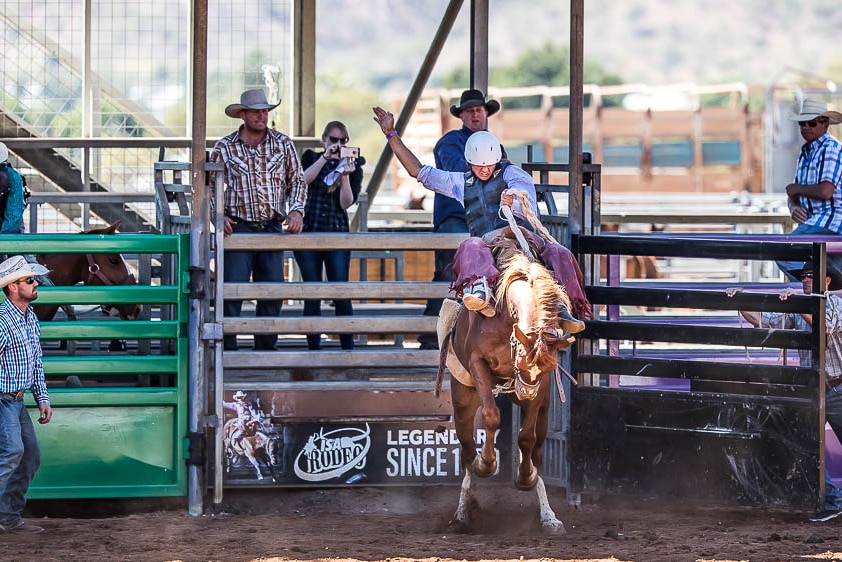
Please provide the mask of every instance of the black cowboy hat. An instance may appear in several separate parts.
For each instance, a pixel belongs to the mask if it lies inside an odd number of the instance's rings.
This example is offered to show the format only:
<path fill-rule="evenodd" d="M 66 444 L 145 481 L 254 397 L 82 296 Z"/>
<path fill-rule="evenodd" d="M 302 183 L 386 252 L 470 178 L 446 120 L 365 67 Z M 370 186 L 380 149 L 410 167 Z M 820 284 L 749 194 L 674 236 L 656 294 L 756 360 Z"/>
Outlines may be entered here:
<path fill-rule="evenodd" d="M 827 290 L 832 291 L 836 291 L 842 289 L 842 272 L 841 272 L 829 264 L 826 267 L 826 273 L 830 280 L 828 284 Z M 789 273 L 799 279 L 804 271 L 813 271 L 813 264 L 811 260 L 805 261 L 800 269 L 789 270 Z"/>
<path fill-rule="evenodd" d="M 469 108 L 480 106 L 485 106 L 489 117 L 500 110 L 500 103 L 495 100 L 490 100 L 486 101 L 484 94 L 480 90 L 474 89 L 470 89 L 462 92 L 460 100 L 459 106 L 453 105 L 450 108 L 450 112 L 454 117 L 459 117 L 462 111 Z"/>

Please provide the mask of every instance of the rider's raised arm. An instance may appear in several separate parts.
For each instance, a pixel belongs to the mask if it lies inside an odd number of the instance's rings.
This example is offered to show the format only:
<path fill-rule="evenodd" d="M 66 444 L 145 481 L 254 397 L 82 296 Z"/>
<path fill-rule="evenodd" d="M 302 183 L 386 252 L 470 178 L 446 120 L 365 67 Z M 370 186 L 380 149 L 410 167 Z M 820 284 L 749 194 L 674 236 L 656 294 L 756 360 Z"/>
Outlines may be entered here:
<path fill-rule="evenodd" d="M 422 165 L 418 159 L 403 142 L 394 127 L 394 116 L 389 112 L 379 107 L 373 108 L 375 122 L 377 122 L 387 139 L 387 142 L 400 163 L 413 178 L 417 177 Z"/>

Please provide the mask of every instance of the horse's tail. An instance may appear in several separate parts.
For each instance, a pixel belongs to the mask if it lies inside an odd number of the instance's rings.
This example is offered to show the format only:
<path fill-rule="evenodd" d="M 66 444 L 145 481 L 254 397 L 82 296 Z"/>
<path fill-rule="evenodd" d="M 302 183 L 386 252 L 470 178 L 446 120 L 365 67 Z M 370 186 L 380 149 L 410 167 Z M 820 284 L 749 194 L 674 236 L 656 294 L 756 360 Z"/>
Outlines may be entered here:
<path fill-rule="evenodd" d="M 439 367 L 436 380 L 435 393 L 436 399 L 440 396 L 447 359 L 453 335 L 455 331 L 458 320 L 462 313 L 463 307 L 449 300 L 446 300 L 440 313 L 439 322 L 437 329 L 438 333 L 444 332 L 444 336 L 441 338 L 440 349 Z M 445 314 L 445 308 L 450 302 L 457 307 L 455 315 Z M 450 325 L 443 329 L 443 323 L 450 319 L 451 317 Z M 446 310 L 452 310 L 448 307 Z"/>

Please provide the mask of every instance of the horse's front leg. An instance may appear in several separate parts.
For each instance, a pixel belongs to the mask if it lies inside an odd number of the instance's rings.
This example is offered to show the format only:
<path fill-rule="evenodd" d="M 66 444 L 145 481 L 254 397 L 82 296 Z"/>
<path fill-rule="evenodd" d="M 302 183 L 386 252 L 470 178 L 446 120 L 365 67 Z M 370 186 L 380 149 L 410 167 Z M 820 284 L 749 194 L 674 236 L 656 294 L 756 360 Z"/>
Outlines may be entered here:
<path fill-rule="evenodd" d="M 531 490 L 536 484 L 539 478 L 539 467 L 542 460 L 542 453 L 540 449 L 546 434 L 548 395 L 543 389 L 533 401 L 524 400 L 519 402 L 522 420 L 518 434 L 518 445 L 520 453 L 520 462 L 515 480 L 516 487 L 522 490 Z M 549 381 L 544 380 L 542 384 L 547 385 Z"/>
<path fill-rule="evenodd" d="M 481 477 L 487 477 L 493 475 L 497 469 L 497 460 L 494 439 L 500 424 L 500 411 L 495 402 L 492 390 L 492 375 L 484 362 L 475 361 L 472 365 L 471 371 L 474 375 L 477 387 L 477 392 L 480 401 L 481 415 L 485 432 L 485 441 L 479 455 L 474 464 L 474 472 Z"/>
<path fill-rule="evenodd" d="M 542 478 L 538 475 L 536 487 L 539 502 L 540 516 L 540 520 L 542 527 L 544 533 L 548 535 L 561 535 L 566 534 L 566 530 L 561 520 L 558 519 L 550 505 L 544 482 Z"/>
<path fill-rule="evenodd" d="M 472 473 L 469 466 L 464 474 L 460 490 L 460 495 L 457 508 L 449 525 L 455 532 L 467 532 L 469 528 L 471 513 L 476 503 L 473 493 L 472 484 Z"/>

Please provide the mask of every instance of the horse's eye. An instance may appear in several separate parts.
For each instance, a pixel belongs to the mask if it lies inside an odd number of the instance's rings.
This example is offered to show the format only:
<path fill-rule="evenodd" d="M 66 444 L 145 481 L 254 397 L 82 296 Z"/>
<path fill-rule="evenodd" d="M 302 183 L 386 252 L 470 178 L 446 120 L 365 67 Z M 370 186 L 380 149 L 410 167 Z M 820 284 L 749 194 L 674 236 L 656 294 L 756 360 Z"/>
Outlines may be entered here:
<path fill-rule="evenodd" d="M 117 265 L 120 263 L 118 258 L 110 258 L 109 260 L 112 265 Z"/>

